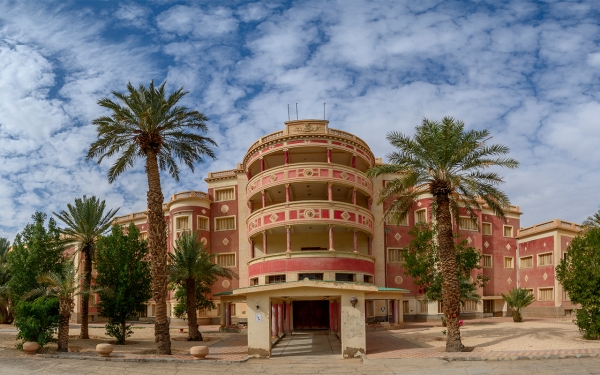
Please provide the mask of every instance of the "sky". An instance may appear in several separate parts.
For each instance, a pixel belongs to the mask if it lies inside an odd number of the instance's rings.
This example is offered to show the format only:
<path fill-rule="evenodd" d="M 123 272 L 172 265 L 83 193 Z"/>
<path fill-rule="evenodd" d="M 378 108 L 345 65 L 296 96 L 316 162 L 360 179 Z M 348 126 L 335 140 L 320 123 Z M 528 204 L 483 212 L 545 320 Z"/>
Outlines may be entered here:
<path fill-rule="evenodd" d="M 210 118 L 208 135 L 218 143 L 217 160 L 197 165 L 195 173 L 183 169 L 180 183 L 162 174 L 164 196 L 187 190 L 206 191 L 207 172 L 234 169 L 252 143 L 261 136 L 282 129 L 287 118 L 287 105 L 299 104 L 299 118 L 322 118 L 325 102 L 330 127 L 354 133 L 368 143 L 378 158 L 393 151 L 384 135 L 393 130 L 411 135 L 424 118 L 439 120 L 448 115 L 464 121 L 467 129 L 489 129 L 495 142 L 509 146 L 511 156 L 522 163 L 517 170 L 499 170 L 506 182 L 502 187 L 523 213 L 520 224 L 524 227 L 556 218 L 579 223 L 599 209 L 600 153 L 600 15 L 595 1 L 441 1 L 437 0 L 241 1 L 0 1 L 0 235 L 11 240 L 29 222 L 36 209 L 51 215 L 82 195 L 97 196 L 121 214 L 145 210 L 147 182 L 141 161 L 110 185 L 106 175 L 111 163 L 86 161 L 87 150 L 97 135 L 92 119 L 107 114 L 96 102 L 114 91 L 124 92 L 128 81 L 135 85 L 166 81 L 170 92 L 183 86 L 189 93 L 181 102 L 190 108 L 198 110 Z"/>

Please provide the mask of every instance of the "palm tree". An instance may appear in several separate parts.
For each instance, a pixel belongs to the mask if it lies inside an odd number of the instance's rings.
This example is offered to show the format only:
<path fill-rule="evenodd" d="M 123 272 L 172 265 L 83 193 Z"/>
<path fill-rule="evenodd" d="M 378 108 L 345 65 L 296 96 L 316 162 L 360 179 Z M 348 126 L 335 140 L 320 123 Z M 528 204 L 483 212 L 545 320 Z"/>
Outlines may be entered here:
<path fill-rule="evenodd" d="M 218 277 L 224 277 L 230 279 L 237 276 L 233 271 L 222 267 L 213 262 L 215 254 L 210 254 L 207 247 L 203 246 L 202 242 L 198 240 L 199 233 L 196 231 L 192 232 L 184 232 L 176 241 L 174 254 L 168 253 L 172 263 L 169 267 L 169 281 L 185 289 L 188 326 L 188 341 L 202 341 L 202 337 L 198 329 L 196 310 L 196 291 L 199 283 L 209 287 L 215 283 Z"/>
<path fill-rule="evenodd" d="M 128 93 L 112 92 L 120 104 L 105 97 L 97 103 L 112 112 L 110 116 L 105 116 L 92 120 L 97 127 L 98 139 L 91 145 L 87 156 L 87 160 L 97 158 L 100 164 L 105 157 L 117 156 L 116 160 L 109 170 L 108 179 L 111 184 L 121 173 L 133 166 L 137 158 L 144 159 L 148 183 L 147 202 L 148 206 L 149 246 L 152 263 L 152 286 L 153 298 L 156 304 L 155 339 L 158 354 L 171 354 L 171 347 L 166 303 L 167 293 L 167 230 L 162 207 L 164 199 L 161 187 L 160 170 L 166 170 L 175 180 L 179 182 L 179 168 L 174 158 L 184 163 L 194 172 L 194 162 L 203 162 L 202 156 L 207 155 L 214 159 L 215 155 L 211 146 L 217 146 L 214 141 L 199 134 L 206 132 L 208 118 L 198 111 L 194 111 L 176 104 L 188 93 L 181 88 L 167 96 L 164 89 L 165 83 L 156 88 L 152 80 L 149 87 L 141 86 L 136 90 L 130 82 L 127 87 Z"/>
<path fill-rule="evenodd" d="M 78 247 L 78 251 L 83 255 L 84 265 L 83 279 L 81 307 L 81 324 L 80 339 L 89 339 L 88 326 L 89 296 L 92 274 L 92 263 L 95 257 L 96 245 L 97 240 L 109 230 L 113 219 L 119 208 L 110 210 L 104 215 L 105 205 L 105 200 L 100 201 L 94 196 L 87 198 L 84 194 L 83 198 L 75 198 L 75 205 L 67 204 L 68 211 L 54 212 L 55 216 L 67 225 L 65 228 L 60 229 L 67 243 L 74 244 Z"/>
<path fill-rule="evenodd" d="M 589 228 L 596 228 L 600 227 L 600 210 L 591 216 L 590 216 L 583 222 L 583 226 Z"/>
<path fill-rule="evenodd" d="M 428 193 L 433 195 L 434 213 L 437 224 L 437 241 L 439 246 L 441 266 L 444 281 L 442 286 L 443 308 L 448 324 L 446 351 L 461 351 L 463 347 L 460 337 L 459 323 L 460 305 L 460 293 L 451 212 L 458 219 L 459 202 L 474 219 L 474 210 L 481 208 L 480 198 L 501 218 L 505 218 L 504 209 L 510 205 L 507 195 L 495 187 L 504 180 L 496 173 L 484 170 L 493 166 L 515 168 L 519 165 L 515 159 L 499 157 L 509 152 L 508 146 L 500 145 L 485 145 L 490 133 L 486 130 L 475 130 L 465 131 L 463 122 L 446 116 L 441 122 L 424 119 L 421 125 L 416 127 L 416 133 L 413 138 L 397 132 L 391 132 L 387 134 L 388 141 L 399 150 L 388 155 L 389 164 L 376 166 L 368 171 L 368 175 L 374 177 L 388 174 L 394 176 L 379 193 L 378 204 L 386 203 L 390 204 L 383 214 L 393 222 L 398 222 L 406 218 L 415 201 L 421 194 Z"/>
<path fill-rule="evenodd" d="M 80 283 L 81 276 L 78 276 L 78 272 L 73 261 L 68 261 L 60 272 L 52 272 L 42 275 L 37 278 L 38 282 L 45 285 L 28 293 L 25 298 L 39 295 L 54 296 L 58 298 L 59 304 L 59 319 L 58 342 L 58 351 L 64 352 L 68 351 L 69 328 L 70 316 L 74 306 L 74 299 L 76 295 L 81 294 Z"/>
<path fill-rule="evenodd" d="M 534 302 L 535 298 L 531 290 L 524 289 L 517 287 L 511 290 L 510 290 L 508 294 L 501 294 L 502 297 L 512 309 L 512 316 L 514 322 L 522 322 L 523 320 L 520 310 L 528 306 Z"/>

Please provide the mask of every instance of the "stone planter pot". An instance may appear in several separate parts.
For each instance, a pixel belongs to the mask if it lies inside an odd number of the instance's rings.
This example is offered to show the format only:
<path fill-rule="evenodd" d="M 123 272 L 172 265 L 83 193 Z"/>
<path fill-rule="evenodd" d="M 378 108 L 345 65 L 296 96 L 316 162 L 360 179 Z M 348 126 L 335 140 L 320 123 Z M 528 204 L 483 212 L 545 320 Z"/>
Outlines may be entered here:
<path fill-rule="evenodd" d="M 205 359 L 206 355 L 210 352 L 209 351 L 208 347 L 204 346 L 195 346 L 190 348 L 190 353 L 196 360 L 200 360 Z"/>
<path fill-rule="evenodd" d="M 96 351 L 103 357 L 109 357 L 111 353 L 113 350 L 113 345 L 111 344 L 105 343 L 101 343 L 96 346 Z"/>
<path fill-rule="evenodd" d="M 39 348 L 39 344 L 36 342 L 25 342 L 23 345 L 23 350 L 28 354 L 35 354 Z"/>

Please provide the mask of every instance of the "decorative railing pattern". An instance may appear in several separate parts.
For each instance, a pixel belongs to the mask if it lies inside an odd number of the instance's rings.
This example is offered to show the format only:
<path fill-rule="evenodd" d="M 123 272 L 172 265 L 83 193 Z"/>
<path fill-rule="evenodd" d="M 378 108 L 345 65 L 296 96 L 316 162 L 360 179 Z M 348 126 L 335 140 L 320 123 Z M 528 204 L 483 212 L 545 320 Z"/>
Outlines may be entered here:
<path fill-rule="evenodd" d="M 369 197 L 373 195 L 373 185 L 370 179 L 367 178 L 365 174 L 356 169 L 340 165 L 324 163 L 296 163 L 272 168 L 258 174 L 249 181 L 246 188 L 248 198 L 257 192 L 272 187 L 288 183 L 302 182 L 307 181 L 325 181 L 354 187 L 363 191 L 363 193 Z"/>
<path fill-rule="evenodd" d="M 188 198 L 192 197 L 196 198 L 205 199 L 209 197 L 206 193 L 197 191 L 186 191 L 188 192 L 183 192 L 177 193 L 172 196 L 171 201 L 178 199 Z"/>
<path fill-rule="evenodd" d="M 304 134 L 288 134 L 284 130 L 268 134 L 252 144 L 246 153 L 245 162 L 246 164 L 261 154 L 260 149 L 264 144 L 274 141 L 291 137 L 306 136 L 327 136 L 327 135 L 351 141 L 351 142 L 358 147 L 352 147 L 356 152 L 365 158 L 369 165 L 370 164 L 374 163 L 374 157 L 366 142 L 360 138 L 350 133 L 335 129 L 327 128 L 325 133 L 315 133 L 314 135 L 310 133 Z M 214 173 L 209 173 L 209 178 L 215 178 Z"/>
<path fill-rule="evenodd" d="M 535 232 L 546 230 L 552 228 L 564 228 L 579 231 L 582 229 L 582 226 L 578 224 L 570 222 L 562 221 L 558 219 L 554 219 L 554 220 L 534 225 L 529 227 L 519 229 L 519 236 Z"/>
<path fill-rule="evenodd" d="M 302 251 L 300 252 L 281 252 L 264 255 L 253 259 L 248 262 L 249 267 L 254 264 L 266 262 L 274 260 L 289 259 L 314 258 L 333 258 L 352 259 L 356 259 L 373 263 L 375 262 L 375 258 L 372 256 L 364 254 L 351 252 L 333 251 Z"/>
<path fill-rule="evenodd" d="M 233 169 L 231 170 L 222 171 L 216 172 L 210 172 L 208 173 L 208 177 L 209 179 L 213 178 L 217 178 L 234 177 L 237 175 L 238 171 L 237 169 Z"/>
<path fill-rule="evenodd" d="M 248 236 L 250 237 L 262 231 L 277 227 L 288 225 L 330 225 L 351 227 L 364 231 L 371 235 L 373 234 L 374 222 L 374 215 L 368 210 L 358 206 L 342 202 L 322 201 L 299 201 L 279 204 L 260 209 L 251 214 L 247 220 Z"/>

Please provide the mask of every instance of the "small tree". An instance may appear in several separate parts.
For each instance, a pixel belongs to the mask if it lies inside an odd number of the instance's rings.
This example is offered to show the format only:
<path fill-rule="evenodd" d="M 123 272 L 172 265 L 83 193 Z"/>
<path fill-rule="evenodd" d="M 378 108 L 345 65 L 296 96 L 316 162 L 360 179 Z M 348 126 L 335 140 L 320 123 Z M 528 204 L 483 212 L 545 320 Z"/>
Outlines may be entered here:
<path fill-rule="evenodd" d="M 523 320 L 521 312 L 521 309 L 525 308 L 534 302 L 535 298 L 532 292 L 529 290 L 516 287 L 516 288 L 510 290 L 508 294 L 501 294 L 502 298 L 506 301 L 507 305 L 511 307 L 513 320 L 515 322 L 522 322 Z"/>
<path fill-rule="evenodd" d="M 97 244 L 96 264 L 97 266 L 96 289 L 100 298 L 98 305 L 99 315 L 108 318 L 109 322 L 106 326 L 106 332 L 110 337 L 115 337 L 119 345 L 125 344 L 125 339 L 132 334 L 131 326 L 126 324 L 127 320 L 134 317 L 136 313 L 145 307 L 144 303 L 151 297 L 150 286 L 150 264 L 148 258 L 148 251 L 147 242 L 139 238 L 140 233 L 135 225 L 131 222 L 125 234 L 120 226 L 114 225 L 109 235 L 100 239 Z"/>
<path fill-rule="evenodd" d="M 577 310 L 576 323 L 586 339 L 600 339 L 600 227 L 590 227 L 587 231 L 572 240 L 567 250 L 566 260 L 562 260 L 556 268 L 556 277 L 568 294 L 572 302 L 581 305 L 581 309 Z"/>
<path fill-rule="evenodd" d="M 22 344 L 29 341 L 38 343 L 43 348 L 47 343 L 56 341 L 53 337 L 54 333 L 59 326 L 59 300 L 55 297 L 49 297 L 43 296 L 31 301 L 18 301 L 14 308 L 15 319 L 14 324 L 19 331 L 16 338 L 23 341 L 16 346 L 22 349 Z"/>
<path fill-rule="evenodd" d="M 183 233 L 177 240 L 174 253 L 169 255 L 172 263 L 169 267 L 169 281 L 176 286 L 177 292 L 175 296 L 178 301 L 177 308 L 178 314 L 183 308 L 183 303 L 185 303 L 188 322 L 188 341 L 202 341 L 202 337 L 198 329 L 196 310 L 200 307 L 213 306 L 207 302 L 206 294 L 210 291 L 210 287 L 215 283 L 218 277 L 232 278 L 237 276 L 233 271 L 222 267 L 213 262 L 215 255 L 209 253 L 207 247 L 203 247 L 203 243 L 198 239 L 200 233 L 196 231 Z"/>
<path fill-rule="evenodd" d="M 28 296 L 43 295 L 57 297 L 59 304 L 58 350 L 61 352 L 68 352 L 69 326 L 71 313 L 74 307 L 74 300 L 75 296 L 81 294 L 79 284 L 80 279 L 73 261 L 69 261 L 59 272 L 52 272 L 39 276 L 37 281 L 44 285 L 28 293 Z"/>
<path fill-rule="evenodd" d="M 9 324 L 13 322 L 12 300 L 8 286 L 8 282 L 10 279 L 10 274 L 7 263 L 7 257 L 10 247 L 10 242 L 5 238 L 0 237 L 0 324 Z"/>
<path fill-rule="evenodd" d="M 423 223 L 418 223 L 409 233 L 412 239 L 404 254 L 404 266 L 407 274 L 414 278 L 414 283 L 419 286 L 420 292 L 425 294 L 426 299 L 432 301 L 442 301 L 442 286 L 444 280 L 440 265 L 440 259 L 439 248 L 436 241 L 436 234 L 433 226 Z M 477 292 L 477 288 L 484 287 L 490 279 L 480 272 L 471 280 L 472 271 L 482 268 L 480 263 L 481 253 L 473 247 L 468 247 L 466 240 L 459 240 L 455 246 L 456 250 L 456 260 L 460 290 L 460 301 L 463 307 L 467 300 L 480 301 L 481 297 Z"/>

